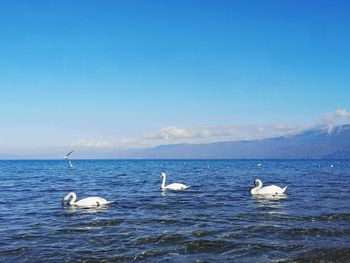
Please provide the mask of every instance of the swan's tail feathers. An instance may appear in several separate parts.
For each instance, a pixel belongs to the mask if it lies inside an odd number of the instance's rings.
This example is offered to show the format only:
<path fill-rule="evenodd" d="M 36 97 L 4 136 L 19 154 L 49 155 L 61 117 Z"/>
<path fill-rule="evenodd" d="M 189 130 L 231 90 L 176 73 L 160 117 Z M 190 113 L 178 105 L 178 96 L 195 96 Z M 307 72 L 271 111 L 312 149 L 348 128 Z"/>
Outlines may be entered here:
<path fill-rule="evenodd" d="M 282 190 L 282 192 L 283 194 L 286 190 L 288 186 L 289 185 L 285 186 Z"/>

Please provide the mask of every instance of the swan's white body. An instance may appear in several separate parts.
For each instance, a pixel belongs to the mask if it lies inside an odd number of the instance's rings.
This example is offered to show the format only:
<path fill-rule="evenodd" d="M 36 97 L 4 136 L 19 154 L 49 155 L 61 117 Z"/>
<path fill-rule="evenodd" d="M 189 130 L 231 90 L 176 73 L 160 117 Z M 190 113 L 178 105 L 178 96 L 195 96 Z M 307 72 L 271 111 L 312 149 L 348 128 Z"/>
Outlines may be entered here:
<path fill-rule="evenodd" d="M 65 196 L 62 202 L 62 204 L 63 204 L 71 198 L 73 198 L 67 203 L 71 206 L 88 207 L 93 207 L 105 205 L 112 203 L 103 198 L 99 197 L 90 197 L 82 199 L 76 202 L 77 196 L 74 192 L 70 192 L 69 194 Z"/>
<path fill-rule="evenodd" d="M 161 175 L 159 176 L 163 177 L 163 180 L 161 185 L 161 189 L 164 190 L 183 190 L 189 187 L 185 185 L 180 183 L 174 183 L 167 185 L 165 185 L 166 179 L 166 173 L 161 173 Z"/>
<path fill-rule="evenodd" d="M 284 194 L 284 193 L 287 188 L 287 186 L 283 188 L 273 185 L 262 187 L 262 181 L 258 179 L 256 179 L 254 183 L 255 187 L 252 189 L 251 190 L 251 194 L 254 195 L 275 195 Z"/>

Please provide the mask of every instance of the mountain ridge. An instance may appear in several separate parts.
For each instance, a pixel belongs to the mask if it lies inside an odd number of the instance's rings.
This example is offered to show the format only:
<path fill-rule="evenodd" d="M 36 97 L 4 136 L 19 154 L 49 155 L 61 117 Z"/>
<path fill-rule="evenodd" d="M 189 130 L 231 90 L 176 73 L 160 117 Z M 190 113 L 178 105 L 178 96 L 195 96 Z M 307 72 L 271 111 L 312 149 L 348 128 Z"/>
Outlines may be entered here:
<path fill-rule="evenodd" d="M 318 127 L 302 131 L 296 134 L 262 139 L 233 141 L 225 141 L 209 143 L 195 144 L 188 143 L 170 144 L 159 145 L 152 148 L 118 150 L 110 149 L 99 149 L 81 148 L 76 151 L 75 159 L 350 159 L 350 124 L 331 127 Z M 46 159 L 57 159 L 57 153 L 36 154 L 19 155 L 0 153 L 0 159 L 5 160 L 14 160 L 29 159 L 33 160 Z"/>
<path fill-rule="evenodd" d="M 332 159 L 336 157 L 343 158 L 350 158 L 350 155 L 347 154 L 350 149 L 350 125 L 339 125 L 331 128 L 327 127 L 312 128 L 294 135 L 282 136 L 263 139 L 219 142 L 200 144 L 191 144 L 187 143 L 160 145 L 153 148 L 125 151 L 118 154 L 121 158 L 124 154 L 124 158 L 133 159 L 323 159 L 328 157 Z M 343 151 L 343 154 L 338 153 Z"/>

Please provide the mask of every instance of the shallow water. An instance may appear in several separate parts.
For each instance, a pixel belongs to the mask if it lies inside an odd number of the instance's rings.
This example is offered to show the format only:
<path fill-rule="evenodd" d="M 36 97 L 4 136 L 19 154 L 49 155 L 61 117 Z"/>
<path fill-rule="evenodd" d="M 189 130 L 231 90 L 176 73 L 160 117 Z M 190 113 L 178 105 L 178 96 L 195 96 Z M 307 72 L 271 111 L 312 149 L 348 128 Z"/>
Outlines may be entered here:
<path fill-rule="evenodd" d="M 187 262 L 226 262 L 317 261 L 325 260 L 342 262 L 350 259 L 350 161 L 288 161 L 188 160 L 150 161 L 78 160 L 73 162 L 75 169 L 68 169 L 65 161 L 0 161 L 0 261 L 15 262 L 51 261 L 55 262 L 104 260 L 108 261 Z M 76 191 L 78 199 L 90 196 L 99 196 L 117 202 L 107 207 L 92 209 L 61 207 L 61 200 L 69 191 Z M 273 200 L 252 198 L 250 191 L 255 178 L 260 178 L 264 184 L 288 185 L 286 198 Z M 191 186 L 188 190 L 179 192 L 160 192 L 161 179 L 159 174 L 164 171 L 168 173 L 168 182 L 181 182 Z M 262 163 L 262 167 L 257 167 L 257 163 Z"/>

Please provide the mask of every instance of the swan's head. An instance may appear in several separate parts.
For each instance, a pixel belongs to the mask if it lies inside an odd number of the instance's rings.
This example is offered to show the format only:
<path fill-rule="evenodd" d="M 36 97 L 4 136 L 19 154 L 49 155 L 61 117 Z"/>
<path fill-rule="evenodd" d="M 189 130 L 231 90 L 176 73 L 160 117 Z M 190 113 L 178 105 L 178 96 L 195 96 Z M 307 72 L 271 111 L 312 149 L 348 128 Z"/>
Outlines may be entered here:
<path fill-rule="evenodd" d="M 255 179 L 254 184 L 255 187 L 262 186 L 262 181 L 259 179 Z"/>
<path fill-rule="evenodd" d="M 162 172 L 160 175 L 160 177 L 166 177 L 166 173 Z"/>
<path fill-rule="evenodd" d="M 65 197 L 64 197 L 62 201 L 62 205 L 65 205 L 63 204 L 69 200 L 69 199 L 75 195 L 77 195 L 73 192 L 68 193 Z"/>

